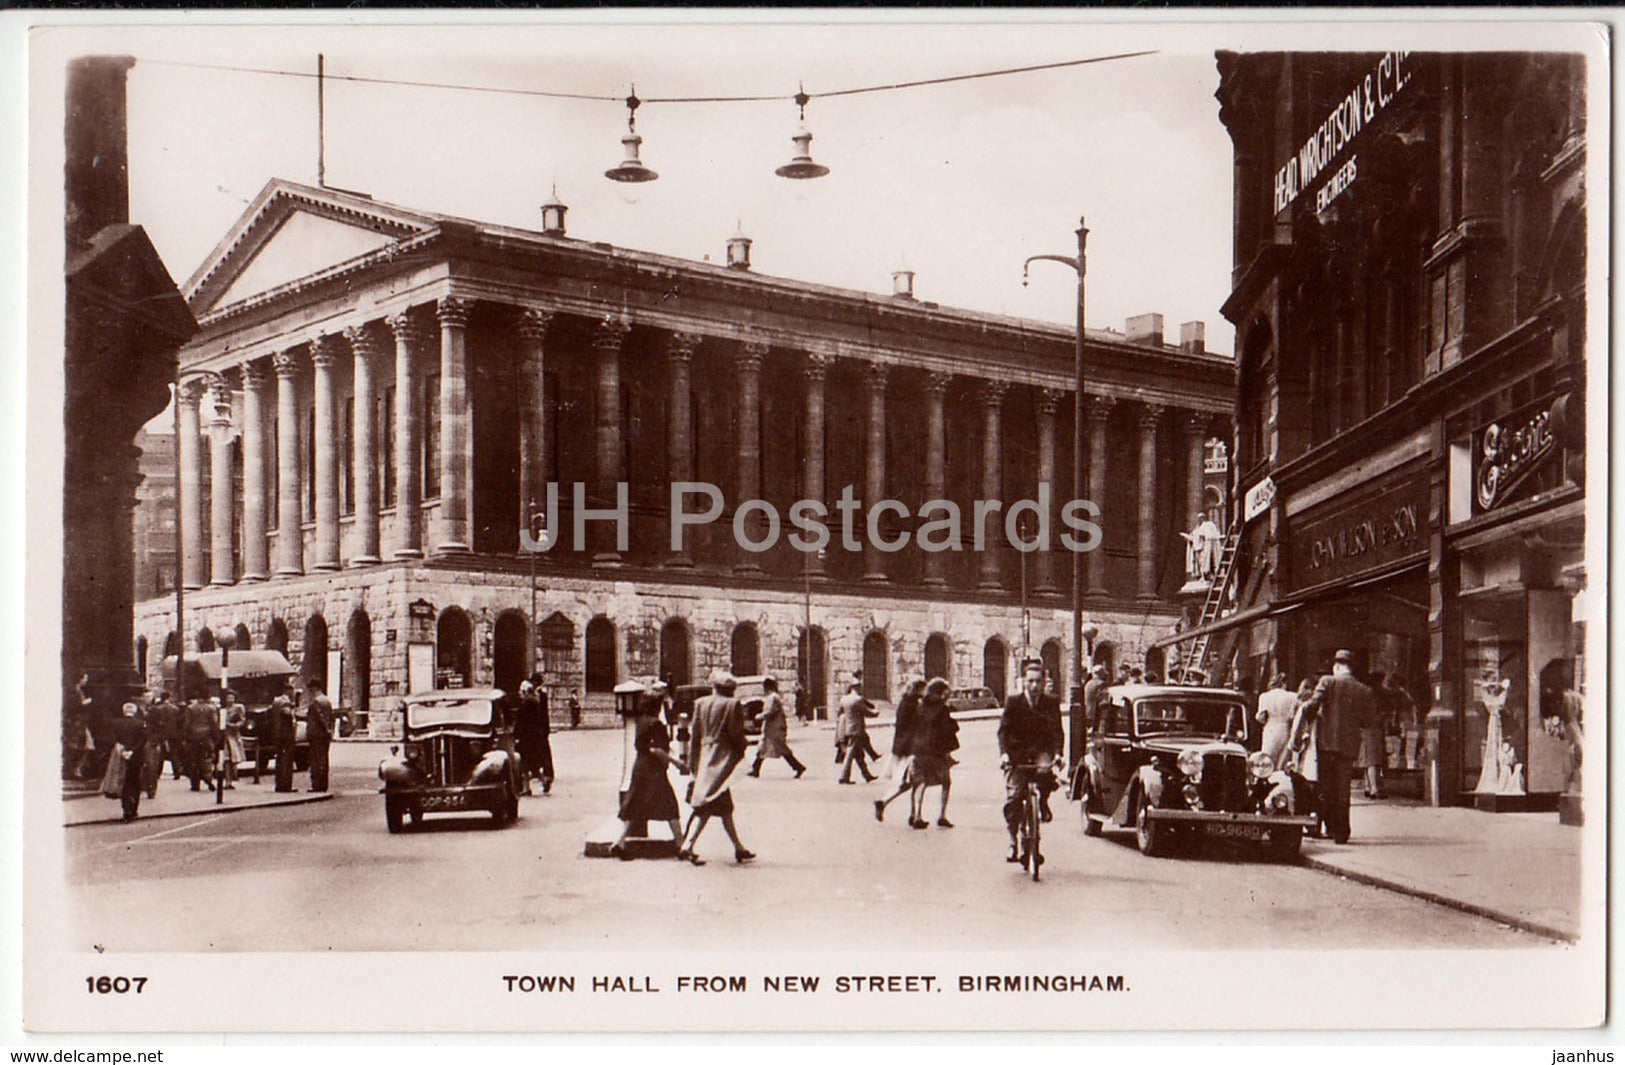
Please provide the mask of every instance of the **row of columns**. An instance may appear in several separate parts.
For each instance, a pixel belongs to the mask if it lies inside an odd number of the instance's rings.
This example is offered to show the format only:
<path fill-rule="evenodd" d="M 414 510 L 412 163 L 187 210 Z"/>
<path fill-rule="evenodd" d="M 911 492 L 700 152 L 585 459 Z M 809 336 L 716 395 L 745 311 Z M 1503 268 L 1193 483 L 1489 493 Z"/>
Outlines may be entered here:
<path fill-rule="evenodd" d="M 419 457 L 424 442 L 418 367 L 429 337 L 416 316 L 401 311 L 385 319 L 318 336 L 311 342 L 315 535 L 309 560 L 304 553 L 298 386 L 305 365 L 296 348 L 272 355 L 278 435 L 277 551 L 270 560 L 265 502 L 267 374 L 263 361 L 242 367 L 243 570 L 234 573 L 228 392 L 216 377 L 211 438 L 211 585 L 260 580 L 288 575 L 340 569 L 339 460 L 334 374 L 347 345 L 353 364 L 355 549 L 350 566 L 377 564 L 381 559 L 376 435 L 371 415 L 377 395 L 378 364 L 393 352 L 396 538 L 391 557 L 408 560 L 424 556 Z M 466 330 L 472 301 L 449 297 L 438 301 L 440 397 L 439 508 L 432 541 L 437 552 L 469 550 L 470 415 L 467 384 Z M 528 519 L 544 496 L 547 469 L 546 337 L 555 313 L 532 307 L 519 315 L 521 371 L 519 473 L 520 510 Z M 593 337 L 593 489 L 599 499 L 612 499 L 624 464 L 619 356 L 630 327 L 621 319 L 605 319 Z M 196 376 L 179 389 L 179 447 L 183 579 L 190 588 L 203 584 L 200 402 L 206 378 Z M 703 337 L 676 331 L 667 337 L 669 475 L 673 481 L 693 479 L 692 361 Z M 759 496 L 761 374 L 768 346 L 747 341 L 736 355 L 737 489 L 741 500 Z M 805 498 L 826 499 L 824 452 L 827 376 L 835 357 L 817 350 L 808 352 L 802 367 L 804 409 L 800 490 Z M 1164 407 L 1138 404 L 1138 593 L 1155 594 L 1156 431 Z M 864 499 L 877 501 L 886 495 L 886 393 L 890 367 L 882 362 L 865 365 Z M 952 375 L 938 371 L 925 376 L 924 485 L 926 498 L 943 498 L 946 491 L 946 394 Z M 981 387 L 983 498 L 1002 498 L 1001 419 L 1007 384 L 990 380 Z M 1097 395 L 1086 404 L 1091 497 L 1100 500 L 1108 474 L 1105 427 L 1116 400 Z M 1043 388 L 1037 392 L 1037 482 L 1056 484 L 1056 413 L 1063 391 Z M 1202 508 L 1202 459 L 1209 415 L 1191 411 L 1182 424 L 1188 455 L 1187 514 Z M 981 552 L 978 584 L 989 591 L 1001 587 L 999 552 Z M 1092 595 L 1105 595 L 1099 551 L 1086 555 L 1086 580 Z M 927 554 L 923 582 L 936 588 L 946 585 L 940 553 Z M 863 572 L 868 580 L 886 580 L 881 553 L 866 545 Z M 1040 592 L 1056 589 L 1058 553 L 1037 573 Z M 621 561 L 609 548 L 593 556 L 602 565 Z M 692 566 L 692 558 L 680 553 L 668 560 L 673 566 Z M 807 559 L 810 575 L 824 572 L 816 554 Z"/>

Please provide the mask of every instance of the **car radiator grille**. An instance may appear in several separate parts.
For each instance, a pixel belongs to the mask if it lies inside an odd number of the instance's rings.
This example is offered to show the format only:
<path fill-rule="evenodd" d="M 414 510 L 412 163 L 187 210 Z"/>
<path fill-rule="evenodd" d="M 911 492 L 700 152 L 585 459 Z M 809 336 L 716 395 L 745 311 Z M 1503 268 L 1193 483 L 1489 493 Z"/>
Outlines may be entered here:
<path fill-rule="evenodd" d="M 1203 773 L 1200 789 L 1203 806 L 1208 809 L 1234 811 L 1243 809 L 1247 795 L 1247 771 L 1245 759 L 1234 754 L 1210 753 L 1204 756 Z"/>

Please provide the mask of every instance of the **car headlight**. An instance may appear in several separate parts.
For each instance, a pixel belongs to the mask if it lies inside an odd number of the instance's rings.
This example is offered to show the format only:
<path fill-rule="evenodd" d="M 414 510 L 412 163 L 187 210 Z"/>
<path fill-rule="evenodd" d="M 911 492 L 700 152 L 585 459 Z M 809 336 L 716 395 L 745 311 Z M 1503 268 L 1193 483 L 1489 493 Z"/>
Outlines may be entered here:
<path fill-rule="evenodd" d="M 1253 778 L 1260 781 L 1267 779 L 1276 769 L 1273 760 L 1267 752 L 1258 751 L 1249 755 L 1247 761 L 1248 768 Z"/>
<path fill-rule="evenodd" d="M 1203 757 L 1200 751 L 1191 749 L 1180 752 L 1177 761 L 1177 765 L 1180 772 L 1194 782 L 1200 781 L 1203 767 Z"/>

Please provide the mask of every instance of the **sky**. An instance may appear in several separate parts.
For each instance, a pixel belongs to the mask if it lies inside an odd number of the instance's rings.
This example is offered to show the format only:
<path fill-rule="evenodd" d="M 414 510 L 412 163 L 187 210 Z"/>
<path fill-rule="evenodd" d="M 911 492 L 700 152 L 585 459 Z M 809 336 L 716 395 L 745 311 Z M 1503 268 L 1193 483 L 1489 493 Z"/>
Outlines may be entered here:
<path fill-rule="evenodd" d="M 894 269 L 914 270 L 917 297 L 949 306 L 1067 324 L 1076 321 L 1076 275 L 1060 263 L 1036 263 L 1024 288 L 1022 262 L 1029 254 L 1075 254 L 1078 219 L 1089 221 L 1087 325 L 1122 330 L 1127 316 L 1161 312 L 1171 340 L 1183 321 L 1205 321 L 1209 349 L 1230 353 L 1234 334 L 1219 314 L 1230 278 L 1231 148 L 1218 118 L 1212 42 L 1086 25 L 700 25 L 678 24 L 279 28 L 170 26 L 123 32 L 117 50 L 136 57 L 129 79 L 131 218 L 145 228 L 178 283 L 190 276 L 265 184 L 276 177 L 315 183 L 318 164 L 317 55 L 325 55 L 325 162 L 327 183 L 393 204 L 538 229 L 541 206 L 556 185 L 573 237 L 693 259 L 724 260 L 726 239 L 740 230 L 753 239 L 753 267 L 759 273 L 871 292 L 889 292 Z M 819 96 L 839 90 L 1144 51 L 1154 54 L 1062 69 L 855 95 Z M 632 86 L 646 102 L 636 113 L 644 163 L 661 174 L 655 182 L 627 187 L 602 176 L 621 159 L 627 112 L 621 101 Z M 805 113 L 815 159 L 832 169 L 827 178 L 794 182 L 772 173 L 790 158 L 798 87 L 813 97 Z M 344 75 L 609 97 L 601 101 L 344 81 Z M 764 102 L 658 103 L 660 97 L 766 96 Z M 221 68 L 299 72 L 300 78 Z"/>

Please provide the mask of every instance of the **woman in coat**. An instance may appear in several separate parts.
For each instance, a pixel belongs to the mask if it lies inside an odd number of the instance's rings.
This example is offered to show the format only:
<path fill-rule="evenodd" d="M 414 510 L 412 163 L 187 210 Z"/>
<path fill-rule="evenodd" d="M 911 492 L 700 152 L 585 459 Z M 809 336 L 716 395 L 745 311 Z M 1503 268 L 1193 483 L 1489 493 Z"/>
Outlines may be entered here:
<path fill-rule="evenodd" d="M 914 735 L 920 704 L 927 686 L 923 679 L 915 679 L 906 686 L 897 708 L 891 752 L 892 758 L 891 771 L 898 783 L 897 790 L 885 798 L 874 800 L 876 821 L 883 821 L 885 810 L 889 803 L 906 792 L 911 794 L 909 822 L 912 827 L 919 818 L 917 803 L 918 795 L 910 777 L 910 768 L 913 758 Z"/>
<path fill-rule="evenodd" d="M 1268 689 L 1259 695 L 1256 719 L 1263 727 L 1260 749 L 1269 756 L 1274 764 L 1280 765 L 1284 755 L 1293 718 L 1297 708 L 1298 700 L 1287 688 L 1287 676 L 1283 673 L 1277 673 L 1271 681 Z"/>
<path fill-rule="evenodd" d="M 135 702 L 125 702 L 121 709 L 121 717 L 114 722 L 111 735 L 114 741 L 102 787 L 104 795 L 121 799 L 123 820 L 127 822 L 136 819 L 143 786 L 143 770 L 147 734 L 145 724 L 140 715 L 140 708 Z"/>
<path fill-rule="evenodd" d="M 925 688 L 912 736 L 913 752 L 908 775 L 914 790 L 913 805 L 916 811 L 923 812 L 924 789 L 934 786 L 941 788 L 942 793 L 937 826 L 944 829 L 954 827 L 945 815 L 951 789 L 951 766 L 955 763 L 950 753 L 958 747 L 958 723 L 952 718 L 947 702 L 950 687 L 944 678 L 934 678 Z M 917 815 L 911 826 L 915 828 L 926 828 L 926 821 Z"/>
<path fill-rule="evenodd" d="M 235 692 L 229 690 L 224 693 L 225 706 L 223 740 L 225 755 L 225 788 L 233 788 L 238 774 L 237 765 L 246 759 L 242 734 L 247 721 L 246 707 L 238 700 Z"/>
<path fill-rule="evenodd" d="M 693 811 L 678 854 L 679 859 L 698 865 L 705 864 L 693 850 L 712 817 L 720 819 L 735 849 L 735 862 L 742 864 L 755 858 L 755 854 L 745 848 L 737 832 L 730 783 L 732 774 L 744 758 L 746 743 L 743 707 L 734 696 L 736 679 L 720 669 L 712 675 L 713 694 L 696 699 L 690 731 L 686 761 L 694 775 L 690 803 Z"/>
<path fill-rule="evenodd" d="M 634 741 L 635 755 L 628 789 L 621 795 L 618 815 L 623 824 L 620 835 L 609 850 L 617 859 L 630 860 L 632 856 L 624 846 L 634 823 L 665 820 L 675 841 L 682 838 L 679 806 L 668 776 L 669 769 L 674 766 L 683 774 L 689 772 L 686 764 L 670 752 L 671 738 L 665 725 L 660 719 L 661 699 L 657 694 L 649 693 L 639 697 L 636 706 Z"/>
<path fill-rule="evenodd" d="M 1310 783 L 1315 802 L 1315 810 L 1301 812 L 1319 814 L 1320 807 L 1318 789 L 1318 730 L 1316 718 L 1307 716 L 1307 704 L 1316 689 L 1313 677 L 1305 677 L 1295 694 L 1295 707 L 1283 756 L 1282 767 L 1300 776 Z M 1317 838 L 1324 836 L 1323 819 L 1317 818 L 1317 824 L 1310 834 Z"/>

